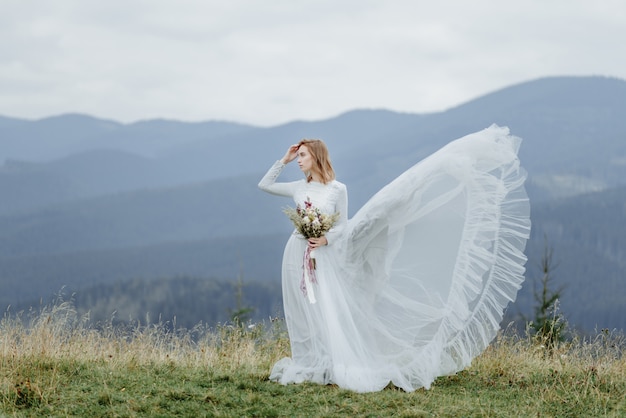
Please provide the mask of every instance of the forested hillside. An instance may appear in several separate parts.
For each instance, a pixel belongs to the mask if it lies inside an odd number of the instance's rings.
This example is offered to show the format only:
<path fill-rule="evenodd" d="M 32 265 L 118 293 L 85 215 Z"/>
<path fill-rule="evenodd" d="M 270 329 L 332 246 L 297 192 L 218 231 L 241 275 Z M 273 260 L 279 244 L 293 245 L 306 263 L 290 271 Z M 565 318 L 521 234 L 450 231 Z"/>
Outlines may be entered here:
<path fill-rule="evenodd" d="M 555 286 L 564 286 L 561 308 L 573 325 L 591 331 L 595 328 L 626 328 L 626 187 L 618 187 L 607 190 L 554 201 L 534 206 L 532 215 L 533 223 L 532 235 L 526 252 L 529 256 L 531 261 L 528 266 L 530 279 L 520 295 L 518 308 L 529 310 L 528 302 L 522 302 L 530 298 L 533 277 L 539 279 L 541 275 L 538 266 L 546 243 L 554 252 L 554 270 Z"/>
<path fill-rule="evenodd" d="M 235 321 L 235 316 L 244 323 L 248 321 L 269 323 L 271 318 L 282 317 L 282 296 L 279 282 L 246 282 L 242 280 L 240 288 L 237 281 L 183 276 L 169 278 L 148 280 L 142 279 L 134 279 L 107 284 L 99 284 L 74 294 L 73 300 L 79 314 L 89 313 L 90 317 L 103 321 L 110 319 L 112 323 L 126 322 L 155 323 L 175 323 L 176 327 L 191 329 L 200 323 L 211 325 Z"/>

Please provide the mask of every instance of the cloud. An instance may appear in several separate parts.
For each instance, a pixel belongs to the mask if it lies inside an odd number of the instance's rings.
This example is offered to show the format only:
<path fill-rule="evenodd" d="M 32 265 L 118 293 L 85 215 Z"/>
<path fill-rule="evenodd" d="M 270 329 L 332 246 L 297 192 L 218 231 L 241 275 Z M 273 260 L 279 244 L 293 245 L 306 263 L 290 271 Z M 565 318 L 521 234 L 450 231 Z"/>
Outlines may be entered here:
<path fill-rule="evenodd" d="M 356 108 L 385 108 L 402 111 L 424 112 L 441 110 L 510 84 L 548 75 L 590 74 L 626 77 L 626 58 L 616 50 L 626 31 L 626 4 L 616 0 L 591 3 L 583 0 L 530 1 L 517 3 L 477 0 L 473 2 L 375 1 L 200 1 L 133 0 L 110 2 L 8 0 L 0 20 L 0 34 L 5 41 L 0 46 L 0 114 L 32 118 L 73 111 L 125 121 L 157 117 L 191 120 L 226 119 L 264 125 L 275 124 L 295 119 L 318 119 Z"/>

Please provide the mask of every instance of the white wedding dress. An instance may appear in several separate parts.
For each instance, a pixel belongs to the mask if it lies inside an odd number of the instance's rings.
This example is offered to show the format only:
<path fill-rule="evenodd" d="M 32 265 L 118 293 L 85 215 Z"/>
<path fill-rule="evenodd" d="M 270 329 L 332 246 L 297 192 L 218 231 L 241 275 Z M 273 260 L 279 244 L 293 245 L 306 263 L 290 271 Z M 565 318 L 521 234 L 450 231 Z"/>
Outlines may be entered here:
<path fill-rule="evenodd" d="M 315 250 L 317 283 L 309 286 L 316 296 L 313 304 L 301 289 L 306 241 L 294 232 L 286 246 L 283 259 L 282 284 L 285 317 L 293 356 L 277 361 L 269 378 L 282 384 L 306 382 L 333 384 L 358 392 L 380 391 L 390 383 L 407 391 L 429 386 L 437 377 L 454 373 L 467 367 L 488 345 L 495 336 L 507 304 L 514 300 L 524 278 L 525 246 L 530 231 L 529 204 L 524 187 L 525 175 L 517 156 L 520 139 L 509 135 L 508 128 L 494 126 L 454 141 L 415 165 L 378 192 L 348 221 L 346 186 L 336 180 L 328 184 L 300 181 L 281 183 L 275 181 L 285 165 L 277 161 L 258 184 L 261 189 L 270 193 L 291 197 L 300 205 L 308 198 L 325 213 L 340 212 L 340 219 L 327 235 L 329 245 Z"/>

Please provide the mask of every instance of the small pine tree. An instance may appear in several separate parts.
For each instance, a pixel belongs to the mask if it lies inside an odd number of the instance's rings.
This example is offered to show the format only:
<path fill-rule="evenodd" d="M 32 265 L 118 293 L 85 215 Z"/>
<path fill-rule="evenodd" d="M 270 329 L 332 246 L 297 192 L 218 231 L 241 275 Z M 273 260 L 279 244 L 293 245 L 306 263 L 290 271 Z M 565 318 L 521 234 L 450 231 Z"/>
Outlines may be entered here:
<path fill-rule="evenodd" d="M 231 320 L 235 325 L 242 326 L 246 323 L 251 319 L 251 315 L 255 308 L 243 305 L 243 277 L 242 268 L 240 264 L 240 273 L 238 276 L 237 282 L 235 286 L 236 309 L 230 311 L 230 316 Z"/>
<path fill-rule="evenodd" d="M 566 323 L 565 317 L 559 310 L 559 301 L 565 287 L 562 286 L 555 290 L 552 289 L 553 271 L 557 266 L 553 263 L 553 249 L 548 245 L 546 239 L 546 242 L 540 264 L 542 275 L 539 291 L 534 285 L 534 296 L 536 303 L 534 320 L 529 325 L 534 331 L 534 335 L 542 342 L 549 351 L 553 350 L 557 344 L 565 339 Z"/>

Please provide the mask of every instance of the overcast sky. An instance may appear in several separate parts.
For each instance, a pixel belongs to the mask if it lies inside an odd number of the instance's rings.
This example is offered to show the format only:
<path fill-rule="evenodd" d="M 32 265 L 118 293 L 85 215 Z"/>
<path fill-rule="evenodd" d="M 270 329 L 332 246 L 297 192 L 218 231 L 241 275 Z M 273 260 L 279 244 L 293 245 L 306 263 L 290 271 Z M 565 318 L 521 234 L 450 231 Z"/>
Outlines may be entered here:
<path fill-rule="evenodd" d="M 471 0 L 399 0 L 107 0 L 0 0 L 0 115 L 33 119 L 75 111 L 125 122 L 161 117 L 189 121 L 228 120 L 267 126 L 294 120 L 318 120 L 359 108 L 379 108 L 415 113 L 440 111 L 504 87 L 545 76 L 562 75 L 602 75 L 626 79 L 626 0 Z"/>

